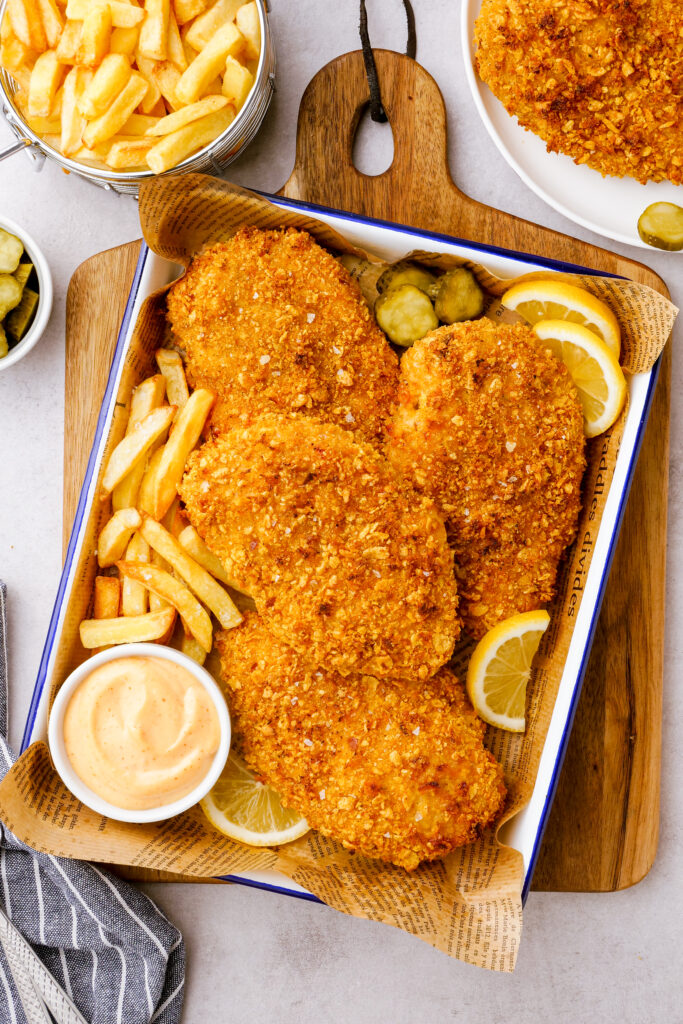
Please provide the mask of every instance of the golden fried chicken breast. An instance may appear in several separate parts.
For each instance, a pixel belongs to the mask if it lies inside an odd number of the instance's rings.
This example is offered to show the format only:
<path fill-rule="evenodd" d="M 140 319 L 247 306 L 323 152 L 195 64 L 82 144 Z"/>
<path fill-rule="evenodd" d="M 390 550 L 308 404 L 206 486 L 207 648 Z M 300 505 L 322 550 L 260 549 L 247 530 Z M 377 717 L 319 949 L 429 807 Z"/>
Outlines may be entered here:
<path fill-rule="evenodd" d="M 341 841 L 348 848 L 411 870 L 424 861 L 442 858 L 453 849 L 470 842 L 500 814 L 506 795 L 502 769 L 482 744 L 485 728 L 471 707 L 461 684 L 447 668 L 427 681 L 391 681 L 356 675 L 343 677 L 328 668 L 314 669 L 288 645 L 274 638 L 258 615 L 246 612 L 244 623 L 236 629 L 219 633 L 216 639 L 238 743 L 247 763 L 279 793 L 285 805 L 303 814 L 311 827 Z"/>
<path fill-rule="evenodd" d="M 306 418 L 265 416 L 249 428 L 233 430 L 208 441 L 190 457 L 180 491 L 189 519 L 241 588 L 253 598 L 269 629 L 315 665 L 324 664 L 341 672 L 370 672 L 381 677 L 429 677 L 449 659 L 459 630 L 456 587 L 444 524 L 431 501 L 413 490 L 375 449 L 339 427 Z"/>
<path fill-rule="evenodd" d="M 515 613 L 537 609 L 552 598 L 559 558 L 575 536 L 580 503 L 580 487 L 585 466 L 583 416 L 578 394 L 566 368 L 540 343 L 531 329 L 523 324 L 505 325 L 484 319 L 442 327 L 414 344 L 402 359 L 399 403 L 387 448 L 388 459 L 423 493 L 433 498 L 444 518 L 455 557 L 461 613 L 466 630 L 477 639 L 499 621 Z"/>
<path fill-rule="evenodd" d="M 562 152 L 606 175 L 630 176 L 643 183 L 668 179 L 677 185 L 683 183 L 683 37 L 680 0 L 524 0 L 484 0 L 475 27 L 476 52 L 475 63 L 480 77 L 521 125 L 543 138 L 549 151 Z"/>
<path fill-rule="evenodd" d="M 376 444 L 383 437 L 385 424 L 396 395 L 398 362 L 347 270 L 306 232 L 295 230 L 263 230 L 245 227 L 226 243 L 214 245 L 192 261 L 185 275 L 170 289 L 167 300 L 168 314 L 174 335 L 185 352 L 188 377 L 193 387 L 206 386 L 218 395 L 211 422 L 217 432 L 250 424 L 259 414 L 296 412 L 334 422 Z"/>

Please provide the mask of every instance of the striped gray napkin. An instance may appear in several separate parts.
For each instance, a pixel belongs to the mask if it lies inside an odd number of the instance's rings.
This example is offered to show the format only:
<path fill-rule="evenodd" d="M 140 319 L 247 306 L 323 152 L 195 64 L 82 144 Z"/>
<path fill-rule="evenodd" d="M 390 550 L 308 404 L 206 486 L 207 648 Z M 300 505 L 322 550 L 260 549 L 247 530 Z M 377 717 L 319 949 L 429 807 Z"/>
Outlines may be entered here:
<path fill-rule="evenodd" d="M 0 982 L 0 1024 L 46 1024 L 51 1020 L 44 1006 L 48 1006 L 59 1024 L 158 1024 L 177 1024 L 181 1017 L 185 969 L 184 943 L 180 933 L 142 892 L 93 865 L 38 853 L 23 844 L 0 823 L 0 909 Z M 0 779 L 15 760 L 6 739 L 8 712 L 6 623 L 6 586 L 0 580 Z"/>

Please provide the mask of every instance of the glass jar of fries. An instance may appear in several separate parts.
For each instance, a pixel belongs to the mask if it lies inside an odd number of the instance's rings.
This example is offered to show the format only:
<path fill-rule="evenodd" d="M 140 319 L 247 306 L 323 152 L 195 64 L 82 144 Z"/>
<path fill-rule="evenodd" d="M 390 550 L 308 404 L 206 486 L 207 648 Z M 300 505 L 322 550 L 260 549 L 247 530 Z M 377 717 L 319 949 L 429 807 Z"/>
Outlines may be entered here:
<path fill-rule="evenodd" d="M 5 0 L 0 5 L 0 104 L 17 141 L 0 153 L 0 160 L 24 149 L 40 169 L 46 157 L 101 187 L 136 196 L 141 182 L 160 173 L 220 173 L 254 137 L 268 108 L 274 89 L 275 56 L 268 22 L 267 0 Z"/>

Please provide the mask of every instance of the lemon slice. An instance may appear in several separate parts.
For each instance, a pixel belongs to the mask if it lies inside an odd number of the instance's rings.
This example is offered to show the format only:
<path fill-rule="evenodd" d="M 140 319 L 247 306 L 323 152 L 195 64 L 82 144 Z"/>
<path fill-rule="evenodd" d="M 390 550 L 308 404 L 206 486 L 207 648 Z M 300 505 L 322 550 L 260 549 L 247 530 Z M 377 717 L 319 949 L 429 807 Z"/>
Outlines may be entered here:
<path fill-rule="evenodd" d="M 620 329 L 616 317 L 608 306 L 585 289 L 552 279 L 524 281 L 510 288 L 502 297 L 502 305 L 517 312 L 532 325 L 542 320 L 563 320 L 584 326 L 599 336 L 618 360 L 620 352 Z"/>
<path fill-rule="evenodd" d="M 291 842 L 309 831 L 308 823 L 296 812 L 284 808 L 278 795 L 270 786 L 259 781 L 235 752 L 231 752 L 223 773 L 209 793 L 201 802 L 202 809 L 213 826 L 224 834 L 237 841 L 253 846 L 276 846 Z"/>
<path fill-rule="evenodd" d="M 487 723 L 511 732 L 523 732 L 525 728 L 525 696 L 533 659 L 549 620 L 547 611 L 539 610 L 519 614 L 506 619 L 488 631 L 475 648 L 468 667 L 466 686 L 470 700 L 477 714 Z"/>
<path fill-rule="evenodd" d="M 533 330 L 555 356 L 565 363 L 578 390 L 584 413 L 584 429 L 587 437 L 593 437 L 607 430 L 617 418 L 623 407 L 627 391 L 626 381 L 622 370 L 615 356 L 593 332 L 578 324 L 559 320 L 540 321 Z"/>

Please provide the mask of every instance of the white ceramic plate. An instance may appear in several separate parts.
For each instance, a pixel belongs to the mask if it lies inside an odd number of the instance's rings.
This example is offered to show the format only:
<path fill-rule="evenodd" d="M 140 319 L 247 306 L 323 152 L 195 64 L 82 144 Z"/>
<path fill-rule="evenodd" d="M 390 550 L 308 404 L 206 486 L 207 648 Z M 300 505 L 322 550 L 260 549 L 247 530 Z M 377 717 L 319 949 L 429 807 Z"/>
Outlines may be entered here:
<path fill-rule="evenodd" d="M 666 201 L 683 205 L 683 187 L 664 182 L 642 185 L 631 178 L 604 177 L 597 171 L 583 165 L 576 165 L 570 157 L 548 152 L 542 140 L 520 126 L 516 118 L 510 116 L 500 102 L 474 71 L 474 25 L 483 0 L 463 0 L 461 12 L 461 36 L 465 71 L 477 109 L 493 141 L 506 160 L 528 187 L 559 212 L 579 225 L 614 240 L 656 252 L 662 251 L 645 244 L 638 235 L 637 222 L 646 207 L 655 202 Z"/>
<path fill-rule="evenodd" d="M 631 480 L 656 383 L 659 363 L 648 373 L 629 376 L 629 402 L 624 434 L 572 638 L 530 804 L 505 826 L 504 841 L 522 853 L 525 870 L 523 895 L 527 894 L 558 779 L 570 731 Z M 79 553 L 84 542 L 88 513 L 95 496 L 95 487 L 111 422 L 124 359 L 143 300 L 154 291 L 175 279 L 182 268 L 157 256 L 143 245 L 118 339 L 87 468 L 22 743 L 22 751 L 33 741 L 47 738 L 48 685 L 64 627 L 65 613 L 74 582 Z M 302 211 L 332 226 L 349 240 L 387 260 L 396 260 L 414 250 L 451 253 L 477 261 L 505 280 L 535 270 L 592 273 L 585 268 L 487 246 L 297 202 L 267 196 L 282 207 Z M 318 899 L 282 875 L 273 872 L 257 872 L 225 877 L 229 880 L 312 900 Z"/>

